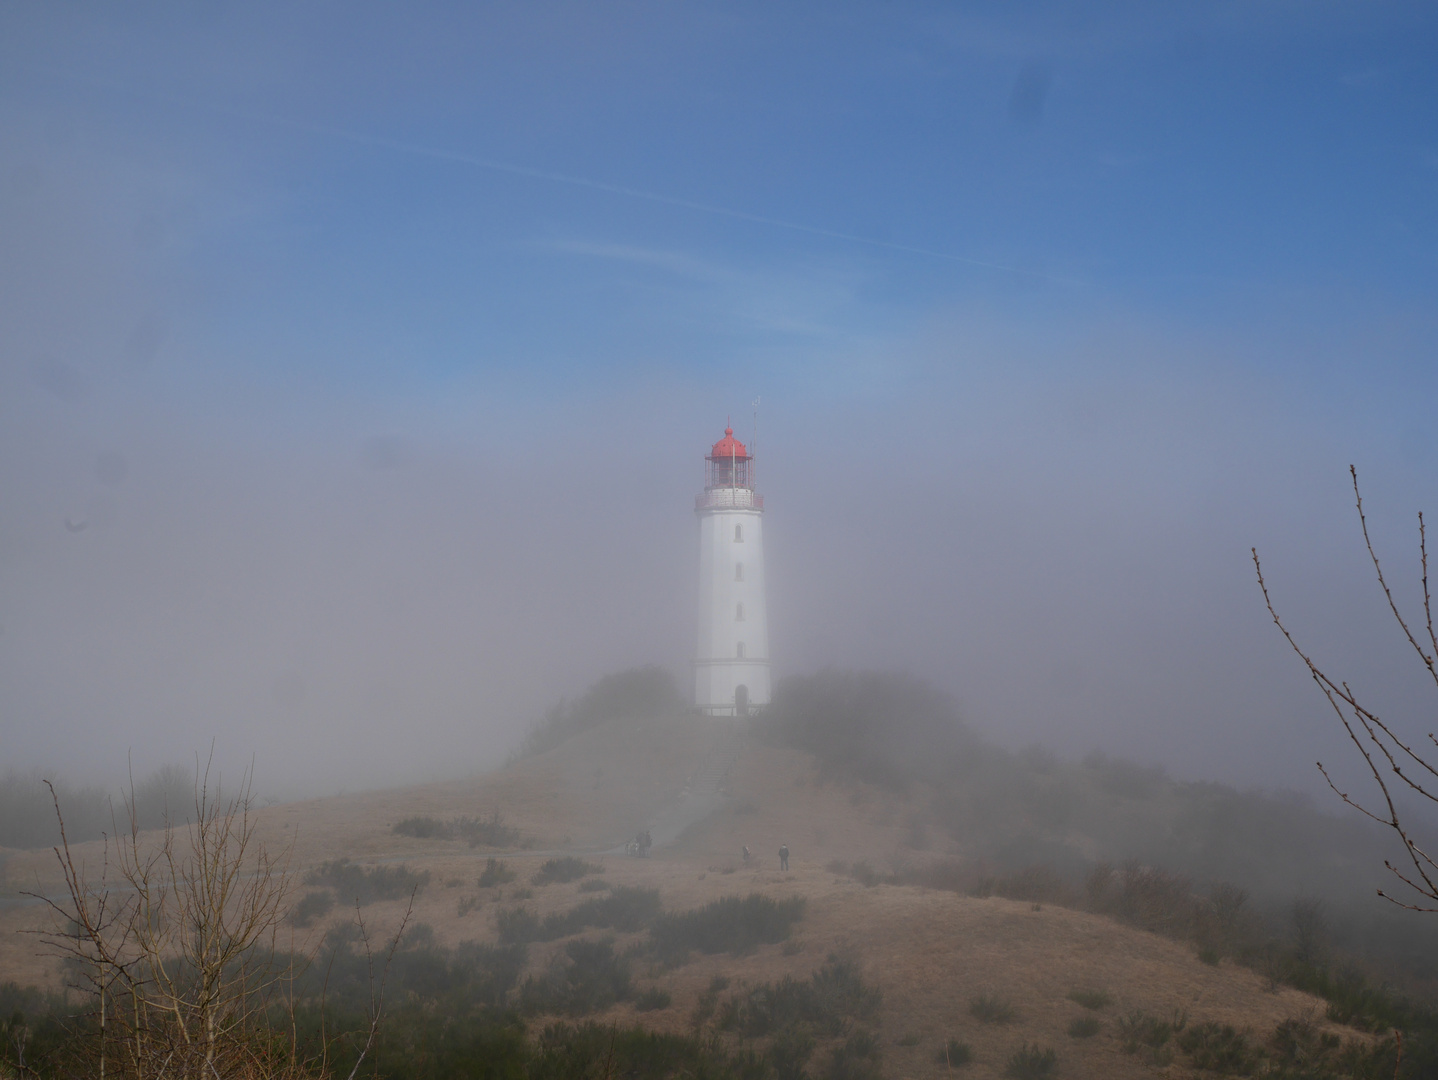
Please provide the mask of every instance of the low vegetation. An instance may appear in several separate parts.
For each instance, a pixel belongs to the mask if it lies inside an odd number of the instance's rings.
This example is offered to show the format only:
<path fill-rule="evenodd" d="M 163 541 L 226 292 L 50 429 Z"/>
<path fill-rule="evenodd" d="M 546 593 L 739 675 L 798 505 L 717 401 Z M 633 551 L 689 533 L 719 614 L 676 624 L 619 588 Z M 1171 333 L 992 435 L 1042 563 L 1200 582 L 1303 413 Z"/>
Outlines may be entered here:
<path fill-rule="evenodd" d="M 801 918 L 805 905 L 803 898 L 796 897 L 781 901 L 754 892 L 746 897 L 724 897 L 689 911 L 663 914 L 656 919 L 651 927 L 651 940 L 660 957 L 670 963 L 678 962 L 690 952 L 744 954 L 761 945 L 778 944 L 788 939 L 792 924 Z"/>
<path fill-rule="evenodd" d="M 1024 1043 L 1021 1047 L 1010 1055 L 1006 1062 L 1003 1075 L 1011 1080 L 1040 1080 L 1053 1075 L 1057 1062 L 1056 1052 L 1051 1048 L 1040 1048 L 1037 1044 L 1031 1045 Z"/>
<path fill-rule="evenodd" d="M 971 1015 L 982 1022 L 996 1024 L 1009 1024 L 1018 1018 L 1017 1011 L 1010 1002 L 988 993 L 981 993 L 970 1000 L 969 1009 Z"/>
<path fill-rule="evenodd" d="M 668 991 L 652 987 L 637 995 L 635 999 L 635 1005 L 636 1011 L 645 1012 L 656 1011 L 669 1008 L 672 1003 L 672 996 Z"/>
<path fill-rule="evenodd" d="M 514 881 L 518 875 L 504 862 L 494 857 L 489 857 L 486 861 L 485 867 L 478 877 L 477 883 L 480 888 L 496 887 Z"/>
<path fill-rule="evenodd" d="M 495 810 L 488 818 L 478 818 L 461 816 L 443 820 L 428 816 L 416 816 L 403 819 L 392 826 L 392 833 L 413 838 L 446 840 L 463 839 L 472 847 L 499 848 L 517 848 L 524 844 L 519 828 L 505 824 L 499 812 Z"/>
<path fill-rule="evenodd" d="M 1210 1021 L 1196 1025 L 1179 1034 L 1178 1045 L 1190 1058 L 1195 1067 L 1224 1075 L 1252 1076 L 1262 1061 L 1262 1056 L 1256 1047 L 1251 1045 L 1247 1036 L 1230 1025 Z"/>
<path fill-rule="evenodd" d="M 658 890 L 620 886 L 604 896 L 588 900 L 566 911 L 553 913 L 541 919 L 524 908 L 513 908 L 500 911 L 496 917 L 501 941 L 520 943 L 552 941 L 577 934 L 587 929 L 611 929 L 623 932 L 639 931 L 652 924 L 662 911 Z"/>
<path fill-rule="evenodd" d="M 1091 1011 L 1096 1011 L 1109 1007 L 1113 1002 L 1111 995 L 1101 990 L 1083 989 L 1076 989 L 1069 992 L 1068 999 Z"/>
<path fill-rule="evenodd" d="M 1067 1032 L 1071 1038 L 1082 1039 L 1090 1038 L 1098 1034 L 1102 1027 L 1102 1023 L 1095 1017 L 1089 1016 L 1076 1017 L 1068 1026 Z"/>
<path fill-rule="evenodd" d="M 363 867 L 345 858 L 326 861 L 303 877 L 306 885 L 329 887 L 346 904 L 363 904 L 409 897 L 425 887 L 431 879 L 430 871 L 415 871 L 404 865 Z"/>
<path fill-rule="evenodd" d="M 315 921 L 328 915 L 335 905 L 334 894 L 328 890 L 313 890 L 308 892 L 295 903 L 288 916 L 288 921 L 293 925 L 300 928 L 306 928 L 312 925 Z"/>
<path fill-rule="evenodd" d="M 973 1058 L 972 1047 L 967 1043 L 950 1037 L 940 1049 L 937 1055 L 937 1061 L 952 1069 L 969 1064 Z"/>
<path fill-rule="evenodd" d="M 531 879 L 534 885 L 540 886 L 556 883 L 566 883 L 574 881 L 591 874 L 602 873 L 604 868 L 598 864 L 590 863 L 573 855 L 546 860 Z"/>
<path fill-rule="evenodd" d="M 519 1003 L 524 1012 L 554 1015 L 581 1016 L 606 1008 L 616 1002 L 626 1000 L 632 995 L 632 981 L 628 962 L 614 953 L 612 942 L 575 940 L 568 943 L 545 974 L 527 979 L 521 989 Z"/>
<path fill-rule="evenodd" d="M 855 1080 L 878 1076 L 879 1044 L 872 1032 L 861 1026 L 874 1018 L 882 1000 L 878 990 L 864 983 L 855 961 L 831 955 L 823 966 L 804 981 L 787 976 L 778 982 L 748 987 L 719 1004 L 714 1026 L 721 1032 L 732 1033 L 749 1040 L 767 1040 L 761 1060 L 780 1077 L 808 1075 L 805 1069 L 822 1042 L 830 1047 L 826 1077 Z M 719 992 L 711 986 L 713 997 Z"/>

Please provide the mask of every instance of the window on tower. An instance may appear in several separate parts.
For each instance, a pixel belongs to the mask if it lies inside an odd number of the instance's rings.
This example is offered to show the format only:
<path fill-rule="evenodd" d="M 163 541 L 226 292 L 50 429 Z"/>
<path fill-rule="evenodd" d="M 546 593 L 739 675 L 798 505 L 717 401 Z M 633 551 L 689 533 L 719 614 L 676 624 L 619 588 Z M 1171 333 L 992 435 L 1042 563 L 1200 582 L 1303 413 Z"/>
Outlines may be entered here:
<path fill-rule="evenodd" d="M 736 563 L 735 570 L 735 580 L 740 581 L 744 580 L 743 567 L 743 563 Z"/>
<path fill-rule="evenodd" d="M 734 542 L 743 542 L 742 528 L 742 524 L 736 524 L 734 528 Z"/>
<path fill-rule="evenodd" d="M 736 621 L 743 621 L 745 618 L 743 602 L 737 604 L 736 609 Z"/>
<path fill-rule="evenodd" d="M 736 646 L 736 656 L 739 660 L 745 658 L 745 646 L 743 642 L 738 642 Z"/>

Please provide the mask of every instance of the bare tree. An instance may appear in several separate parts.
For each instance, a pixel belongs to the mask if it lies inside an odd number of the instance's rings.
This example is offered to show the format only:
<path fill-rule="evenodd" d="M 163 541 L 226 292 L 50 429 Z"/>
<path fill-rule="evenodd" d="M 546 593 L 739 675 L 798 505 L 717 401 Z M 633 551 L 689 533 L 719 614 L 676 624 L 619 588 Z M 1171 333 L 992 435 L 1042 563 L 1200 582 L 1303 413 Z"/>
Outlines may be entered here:
<path fill-rule="evenodd" d="M 61 831 L 61 844 L 55 850 L 67 888 L 62 899 L 39 896 L 59 918 L 58 927 L 42 935 L 63 958 L 78 988 L 93 1005 L 91 1036 L 77 1048 L 98 1077 L 147 1078 L 289 1077 L 308 1073 L 292 1050 L 267 1037 L 267 1012 L 273 995 L 294 968 L 276 960 L 289 887 L 288 850 L 274 855 L 257 839 L 250 773 L 246 772 L 234 797 L 224 798 L 207 765 L 195 778 L 192 818 L 178 825 L 168 817 L 158 837 L 142 832 L 132 785 L 124 801 L 125 817 L 105 839 L 97 877 L 70 847 L 58 796 L 50 789 Z"/>
<path fill-rule="evenodd" d="M 1377 786 L 1371 799 L 1361 800 L 1340 789 L 1320 761 L 1318 767 L 1330 787 L 1345 803 L 1396 834 L 1406 853 L 1406 866 L 1383 861 L 1388 870 L 1412 892 L 1400 898 L 1378 889 L 1378 894 L 1398 906 L 1419 912 L 1438 912 L 1438 867 L 1433 849 L 1416 839 L 1400 810 L 1399 801 L 1405 793 L 1438 804 L 1438 738 L 1430 731 L 1426 743 L 1406 741 L 1393 727 L 1360 701 L 1347 682 L 1331 679 L 1297 643 L 1275 610 L 1255 547 L 1251 551 L 1259 583 L 1270 615 L 1333 709 Z M 1350 466 L 1356 507 L 1367 551 L 1377 576 L 1378 583 L 1401 630 L 1438 689 L 1438 650 L 1428 580 L 1425 522 L 1421 511 L 1417 517 L 1424 623 L 1423 633 L 1416 635 L 1393 597 L 1370 537 L 1355 468 Z"/>

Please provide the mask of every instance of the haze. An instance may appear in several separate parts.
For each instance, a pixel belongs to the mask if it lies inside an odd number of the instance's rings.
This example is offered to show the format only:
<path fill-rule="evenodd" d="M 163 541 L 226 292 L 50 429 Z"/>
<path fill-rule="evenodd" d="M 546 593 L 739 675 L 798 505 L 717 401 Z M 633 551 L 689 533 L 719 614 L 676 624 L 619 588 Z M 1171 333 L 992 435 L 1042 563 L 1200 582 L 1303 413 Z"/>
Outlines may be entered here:
<path fill-rule="evenodd" d="M 1358 465 L 1377 542 L 1408 604 L 1416 599 L 1416 510 L 1437 510 L 1434 349 L 1438 246 L 1435 15 L 1426 5 L 1229 4 L 1175 13 L 1145 5 L 569 5 L 245 5 L 223 15 L 158 5 L 143 10 L 0 5 L 0 768 L 52 767 L 104 780 L 215 749 L 227 767 L 254 759 L 262 790 L 288 794 L 396 784 L 497 766 L 543 710 L 607 672 L 652 661 L 684 674 L 692 645 L 696 555 L 692 497 L 727 418 L 758 446 L 777 675 L 841 666 L 907 669 L 956 694 L 973 726 L 1002 743 L 1127 756 L 1187 777 L 1316 791 L 1315 761 L 1345 757 L 1334 720 L 1263 611 L 1248 553 L 1257 544 L 1277 602 L 1304 641 L 1391 714 L 1419 716 L 1421 686 L 1364 561 L 1346 470 Z"/>

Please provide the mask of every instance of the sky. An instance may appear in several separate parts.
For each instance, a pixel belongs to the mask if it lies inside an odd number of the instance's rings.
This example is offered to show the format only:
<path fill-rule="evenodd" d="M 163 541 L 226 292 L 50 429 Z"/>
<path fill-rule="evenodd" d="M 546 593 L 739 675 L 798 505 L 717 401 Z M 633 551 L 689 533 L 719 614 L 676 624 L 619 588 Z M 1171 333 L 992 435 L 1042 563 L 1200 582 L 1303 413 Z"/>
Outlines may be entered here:
<path fill-rule="evenodd" d="M 1417 511 L 1437 509 L 1438 11 L 1418 3 L 1011 4 L 452 4 L 38 5 L 0 0 L 0 766 L 104 779 L 209 752 L 281 795 L 418 782 L 498 766 L 538 715 L 610 670 L 657 662 L 685 680 L 693 646 L 701 458 L 728 421 L 755 446 L 766 520 L 772 659 L 779 677 L 828 667 L 905 668 L 952 692 L 970 724 L 1002 745 L 1126 756 L 1192 779 L 1322 792 L 1314 761 L 1352 765 L 1335 720 L 1266 615 L 1249 556 L 1257 545 L 1278 607 L 1317 658 L 1415 733 L 1427 730 L 1435 698 L 1371 579 L 1346 470 L 1358 466 L 1374 537 L 1402 604 L 1418 603 Z"/>

